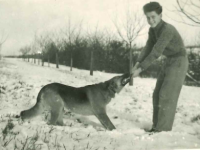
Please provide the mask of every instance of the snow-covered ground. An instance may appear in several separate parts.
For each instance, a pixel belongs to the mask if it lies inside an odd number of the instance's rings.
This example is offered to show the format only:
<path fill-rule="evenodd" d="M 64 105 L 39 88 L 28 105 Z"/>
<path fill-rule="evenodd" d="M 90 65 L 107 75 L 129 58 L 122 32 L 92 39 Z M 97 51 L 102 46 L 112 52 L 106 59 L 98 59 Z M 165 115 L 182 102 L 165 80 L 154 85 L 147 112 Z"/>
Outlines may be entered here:
<path fill-rule="evenodd" d="M 152 124 L 152 94 L 156 81 L 155 79 L 139 78 L 134 78 L 134 86 L 126 85 L 122 92 L 115 97 L 107 107 L 108 115 L 117 129 L 113 131 L 106 131 L 94 116 L 89 117 L 73 114 L 72 115 L 66 114 L 64 117 L 65 126 L 51 126 L 46 123 L 43 118 L 39 117 L 27 122 L 23 122 L 14 116 L 19 114 L 22 110 L 30 108 L 35 104 L 37 95 L 42 86 L 52 82 L 57 82 L 77 87 L 88 85 L 105 81 L 116 75 L 95 71 L 93 76 L 89 76 L 89 71 L 85 70 L 75 69 L 71 72 L 68 66 L 62 66 L 57 70 L 54 63 L 48 68 L 46 63 L 44 67 L 23 61 L 20 59 L 4 59 L 0 61 L 0 150 L 48 150 L 140 150 L 173 149 L 200 149 L 200 88 L 184 86 L 181 92 L 178 105 L 175 121 L 171 132 L 163 132 L 152 135 L 145 134 L 144 129 L 150 129 Z"/>

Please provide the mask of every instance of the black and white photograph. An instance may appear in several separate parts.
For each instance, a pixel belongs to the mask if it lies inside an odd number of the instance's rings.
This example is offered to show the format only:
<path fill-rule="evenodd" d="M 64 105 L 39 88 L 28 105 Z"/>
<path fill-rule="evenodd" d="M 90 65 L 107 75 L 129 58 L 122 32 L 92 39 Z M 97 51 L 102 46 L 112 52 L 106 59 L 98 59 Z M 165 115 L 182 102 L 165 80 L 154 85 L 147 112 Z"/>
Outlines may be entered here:
<path fill-rule="evenodd" d="M 0 0 L 0 150 L 194 150 L 200 150 L 200 0 L 63 0 Z"/>

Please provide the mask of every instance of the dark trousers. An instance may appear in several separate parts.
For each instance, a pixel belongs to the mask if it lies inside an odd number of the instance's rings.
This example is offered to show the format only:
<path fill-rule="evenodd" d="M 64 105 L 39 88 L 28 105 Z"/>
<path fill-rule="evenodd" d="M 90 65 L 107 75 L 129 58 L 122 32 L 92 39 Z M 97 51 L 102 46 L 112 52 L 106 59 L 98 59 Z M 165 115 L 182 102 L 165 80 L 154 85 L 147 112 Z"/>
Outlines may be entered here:
<path fill-rule="evenodd" d="M 187 56 L 177 56 L 179 57 L 167 58 L 165 64 L 166 65 L 163 65 L 158 77 L 157 80 L 156 86 L 153 95 L 153 128 L 154 128 L 159 131 L 171 131 L 172 129 L 173 124 L 176 111 L 177 105 L 178 100 L 181 89 L 184 82 L 188 67 L 188 60 Z"/>

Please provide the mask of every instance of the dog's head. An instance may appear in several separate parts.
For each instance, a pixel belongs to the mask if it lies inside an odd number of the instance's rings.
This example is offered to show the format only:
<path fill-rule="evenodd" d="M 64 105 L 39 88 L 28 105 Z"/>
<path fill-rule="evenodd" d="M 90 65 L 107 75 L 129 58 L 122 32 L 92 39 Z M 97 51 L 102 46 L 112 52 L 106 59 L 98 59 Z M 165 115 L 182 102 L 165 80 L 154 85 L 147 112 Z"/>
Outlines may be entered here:
<path fill-rule="evenodd" d="M 130 80 L 130 76 L 127 72 L 126 74 L 124 74 L 120 76 L 113 77 L 113 78 L 109 80 L 109 88 L 108 86 L 109 90 L 110 90 L 115 93 L 119 93 L 122 89 Z"/>

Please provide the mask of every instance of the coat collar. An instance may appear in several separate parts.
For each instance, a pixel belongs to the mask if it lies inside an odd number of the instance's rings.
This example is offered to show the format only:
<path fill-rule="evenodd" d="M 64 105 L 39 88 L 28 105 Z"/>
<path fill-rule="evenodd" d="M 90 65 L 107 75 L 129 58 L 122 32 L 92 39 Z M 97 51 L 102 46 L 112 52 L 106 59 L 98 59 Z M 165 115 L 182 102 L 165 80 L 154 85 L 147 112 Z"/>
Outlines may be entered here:
<path fill-rule="evenodd" d="M 157 33 L 158 32 L 164 23 L 164 22 L 161 18 L 161 20 L 155 28 L 151 28 Z"/>

